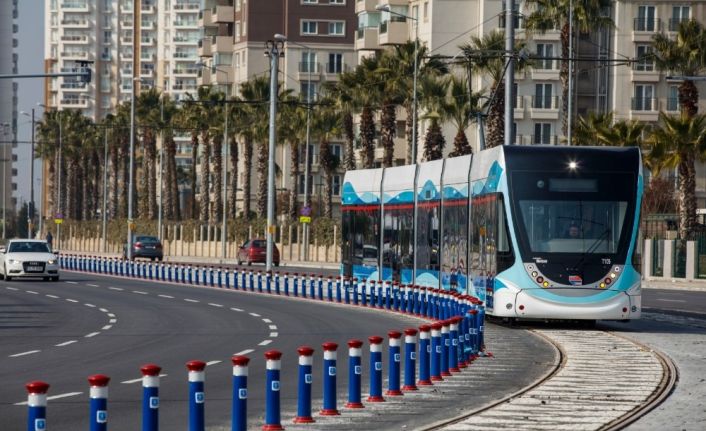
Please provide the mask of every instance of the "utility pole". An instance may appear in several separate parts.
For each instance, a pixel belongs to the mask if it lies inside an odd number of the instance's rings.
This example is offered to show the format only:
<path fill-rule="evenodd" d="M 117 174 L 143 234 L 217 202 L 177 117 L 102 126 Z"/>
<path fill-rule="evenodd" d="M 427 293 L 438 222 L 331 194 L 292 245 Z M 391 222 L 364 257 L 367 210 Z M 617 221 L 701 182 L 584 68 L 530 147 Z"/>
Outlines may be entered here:
<path fill-rule="evenodd" d="M 107 132 L 108 128 L 106 126 L 104 129 L 104 155 L 103 178 L 103 191 L 102 214 L 102 231 L 101 250 L 104 254 L 106 251 L 107 219 L 107 182 L 108 160 L 108 137 Z"/>
<path fill-rule="evenodd" d="M 506 72 L 505 79 L 505 98 L 504 135 L 504 145 L 514 145 L 514 63 L 514 18 L 515 0 L 506 0 L 505 40 Z"/>
<path fill-rule="evenodd" d="M 266 256 L 266 270 L 269 274 L 272 270 L 275 226 L 274 223 L 274 208 L 275 190 L 274 166 L 276 135 L 276 122 L 278 91 L 278 65 L 280 54 L 282 53 L 284 42 L 269 39 L 266 43 L 266 53 L 270 58 L 270 107 L 269 130 L 268 183 L 267 222 L 267 232 L 266 237 L 267 241 Z"/>

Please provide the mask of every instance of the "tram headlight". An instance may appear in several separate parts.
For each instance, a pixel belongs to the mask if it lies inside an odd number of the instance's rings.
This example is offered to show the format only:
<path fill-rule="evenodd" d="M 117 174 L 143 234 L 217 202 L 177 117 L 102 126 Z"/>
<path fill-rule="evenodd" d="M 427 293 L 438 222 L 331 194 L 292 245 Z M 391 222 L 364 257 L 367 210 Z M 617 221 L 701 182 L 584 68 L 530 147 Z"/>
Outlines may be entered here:
<path fill-rule="evenodd" d="M 606 287 L 605 283 L 601 282 L 599 285 L 600 288 L 604 288 Z"/>
<path fill-rule="evenodd" d="M 542 287 L 547 287 L 549 286 L 549 282 L 548 281 L 544 281 L 542 285 L 544 286 Z"/>
<path fill-rule="evenodd" d="M 613 272 L 610 274 L 610 278 L 615 279 L 617 275 Z"/>
<path fill-rule="evenodd" d="M 532 273 L 532 277 L 534 278 L 538 276 L 538 275 L 537 271 L 533 271 Z"/>

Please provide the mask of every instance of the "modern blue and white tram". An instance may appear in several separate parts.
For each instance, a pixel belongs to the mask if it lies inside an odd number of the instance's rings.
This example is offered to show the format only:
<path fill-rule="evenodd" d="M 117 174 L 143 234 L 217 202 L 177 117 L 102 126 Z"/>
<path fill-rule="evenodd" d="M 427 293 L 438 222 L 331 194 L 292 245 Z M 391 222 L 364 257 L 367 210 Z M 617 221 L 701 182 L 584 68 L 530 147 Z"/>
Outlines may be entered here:
<path fill-rule="evenodd" d="M 641 284 L 637 240 L 643 183 L 640 151 L 635 148 L 532 146 L 503 146 L 482 151 L 478 154 L 394 168 L 348 171 L 344 181 L 342 200 L 343 247 L 342 276 L 397 282 L 468 293 L 484 301 L 488 314 L 503 317 L 537 319 L 632 319 L 641 317 Z"/>

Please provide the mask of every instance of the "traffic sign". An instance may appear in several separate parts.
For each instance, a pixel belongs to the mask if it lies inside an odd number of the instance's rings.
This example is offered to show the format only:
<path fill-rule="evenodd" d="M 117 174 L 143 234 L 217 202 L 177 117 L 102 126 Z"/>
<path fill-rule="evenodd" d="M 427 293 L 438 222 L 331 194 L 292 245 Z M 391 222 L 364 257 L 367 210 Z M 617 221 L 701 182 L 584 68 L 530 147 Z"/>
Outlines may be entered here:
<path fill-rule="evenodd" d="M 303 206 L 300 211 L 300 215 L 303 216 L 307 217 L 311 216 L 311 214 L 312 210 L 310 206 Z"/>
<path fill-rule="evenodd" d="M 311 217 L 307 216 L 300 216 L 299 220 L 301 224 L 302 223 L 311 223 Z"/>
<path fill-rule="evenodd" d="M 62 219 L 64 218 L 62 213 L 56 212 L 58 213 L 56 213 L 54 218 L 57 219 Z"/>
<path fill-rule="evenodd" d="M 55 224 L 59 225 L 63 223 L 63 219 L 61 218 L 55 218 L 54 220 Z"/>

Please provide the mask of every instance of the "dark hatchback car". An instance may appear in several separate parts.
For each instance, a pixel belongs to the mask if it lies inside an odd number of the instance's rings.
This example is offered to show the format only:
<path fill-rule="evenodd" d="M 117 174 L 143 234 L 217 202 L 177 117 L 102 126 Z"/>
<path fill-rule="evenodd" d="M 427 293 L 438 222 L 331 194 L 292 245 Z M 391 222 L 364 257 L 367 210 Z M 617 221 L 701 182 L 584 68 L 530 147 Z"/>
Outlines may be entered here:
<path fill-rule="evenodd" d="M 254 239 L 249 241 L 248 241 L 239 248 L 237 255 L 237 262 L 240 266 L 244 262 L 250 265 L 253 263 L 266 263 L 266 248 L 267 244 L 265 239 Z M 273 263 L 275 266 L 279 266 L 280 260 L 279 252 L 275 244 L 273 244 Z"/>
<path fill-rule="evenodd" d="M 159 239 L 153 236 L 136 236 L 133 243 L 132 250 L 132 258 L 148 258 L 153 261 L 156 260 L 163 261 L 163 247 Z M 125 245 L 123 257 L 127 259 L 127 247 Z"/>

